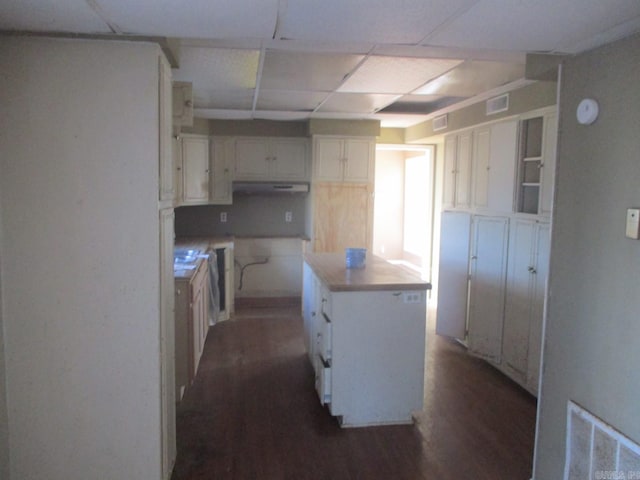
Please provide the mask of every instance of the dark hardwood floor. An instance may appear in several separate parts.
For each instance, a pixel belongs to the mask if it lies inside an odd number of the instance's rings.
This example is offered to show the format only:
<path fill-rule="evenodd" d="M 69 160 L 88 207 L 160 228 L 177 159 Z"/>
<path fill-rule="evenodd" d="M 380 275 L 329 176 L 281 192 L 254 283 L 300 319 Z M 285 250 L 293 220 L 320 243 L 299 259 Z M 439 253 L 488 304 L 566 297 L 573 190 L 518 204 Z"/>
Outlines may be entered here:
<path fill-rule="evenodd" d="M 347 480 L 351 479 L 502 480 L 526 480 L 530 479 L 535 423 L 535 399 L 483 361 L 470 357 L 460 345 L 435 335 L 428 327 L 427 367 L 424 411 L 418 414 L 414 425 L 342 429 L 319 403 L 314 388 L 314 376 L 303 346 L 301 321 L 298 308 L 250 308 L 238 311 L 235 320 L 216 325 L 210 331 L 197 377 L 178 408 L 177 425 L 178 454 L 172 480 L 235 479 Z"/>

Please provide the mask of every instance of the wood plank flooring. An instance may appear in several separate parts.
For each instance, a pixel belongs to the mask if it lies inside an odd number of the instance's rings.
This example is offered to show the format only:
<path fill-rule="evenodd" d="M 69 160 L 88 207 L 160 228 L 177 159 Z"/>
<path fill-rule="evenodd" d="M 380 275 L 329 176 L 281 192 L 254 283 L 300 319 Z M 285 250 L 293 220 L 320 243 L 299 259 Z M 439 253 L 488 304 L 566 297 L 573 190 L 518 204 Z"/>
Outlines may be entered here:
<path fill-rule="evenodd" d="M 470 357 L 460 345 L 435 335 L 432 327 L 428 328 L 427 367 L 424 412 L 417 414 L 415 425 L 342 429 L 319 403 L 313 385 L 314 375 L 304 349 L 299 307 L 248 309 L 237 311 L 236 319 L 214 326 L 210 331 L 197 377 L 177 410 L 178 454 L 172 480 L 222 479 L 361 480 L 401 479 L 414 480 L 529 480 L 531 472 L 535 422 L 535 399 L 483 361 Z"/>

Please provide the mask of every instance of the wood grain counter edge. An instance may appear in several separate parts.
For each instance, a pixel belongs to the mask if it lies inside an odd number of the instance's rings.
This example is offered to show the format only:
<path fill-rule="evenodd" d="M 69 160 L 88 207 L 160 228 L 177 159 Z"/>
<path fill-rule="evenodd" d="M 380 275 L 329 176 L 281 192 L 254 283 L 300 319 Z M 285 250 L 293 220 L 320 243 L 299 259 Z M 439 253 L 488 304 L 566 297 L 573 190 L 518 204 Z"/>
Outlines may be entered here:
<path fill-rule="evenodd" d="M 304 260 L 331 292 L 366 291 L 409 290 L 431 290 L 431 284 L 422 280 L 418 275 L 376 256 L 368 255 L 366 261 L 366 267 L 359 269 L 347 269 L 345 265 L 345 255 L 329 253 L 305 253 Z"/>

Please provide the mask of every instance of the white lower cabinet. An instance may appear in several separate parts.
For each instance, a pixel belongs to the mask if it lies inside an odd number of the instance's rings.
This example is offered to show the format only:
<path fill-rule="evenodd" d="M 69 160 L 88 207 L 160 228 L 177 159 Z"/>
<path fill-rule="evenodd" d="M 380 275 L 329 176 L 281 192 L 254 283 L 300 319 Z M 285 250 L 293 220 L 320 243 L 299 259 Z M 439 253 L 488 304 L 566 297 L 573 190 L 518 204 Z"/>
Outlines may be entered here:
<path fill-rule="evenodd" d="M 424 291 L 409 293 L 421 301 L 405 302 L 406 293 L 392 291 L 330 292 L 305 263 L 303 302 L 305 340 L 315 375 L 315 386 L 319 399 L 340 422 L 342 427 L 412 423 L 412 412 L 422 409 L 423 399 L 426 310 L 426 295 Z"/>
<path fill-rule="evenodd" d="M 538 219 L 481 216 L 460 212 L 442 212 L 441 245 L 436 333 L 460 339 L 468 345 L 469 352 L 487 360 L 531 392 L 537 394 L 542 346 L 542 331 L 550 246 L 550 225 Z"/>
<path fill-rule="evenodd" d="M 463 340 L 466 336 L 468 283 L 469 269 L 469 258 L 471 231 L 471 214 L 464 212 L 452 212 L 444 211 L 441 217 L 440 265 L 439 269 L 436 332 L 438 334 Z"/>
<path fill-rule="evenodd" d="M 504 217 L 496 217 L 474 216 L 470 270 L 469 293 L 468 343 L 470 352 L 499 364 L 501 358 L 503 313 L 504 309 L 509 219 Z"/>
<path fill-rule="evenodd" d="M 548 223 L 543 223 L 533 220 L 518 220 L 513 221 L 510 236 L 509 267 L 507 283 L 507 295 L 504 325 L 503 370 L 533 392 L 537 392 L 539 376 L 546 281 L 548 275 L 550 230 Z"/>

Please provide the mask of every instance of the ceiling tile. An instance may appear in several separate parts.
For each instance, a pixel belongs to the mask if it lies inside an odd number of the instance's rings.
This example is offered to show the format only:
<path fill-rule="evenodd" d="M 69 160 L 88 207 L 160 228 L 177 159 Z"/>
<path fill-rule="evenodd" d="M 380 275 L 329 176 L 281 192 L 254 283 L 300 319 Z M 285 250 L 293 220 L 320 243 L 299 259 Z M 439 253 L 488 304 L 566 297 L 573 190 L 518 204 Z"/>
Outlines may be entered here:
<path fill-rule="evenodd" d="M 254 90 L 250 89 L 246 90 L 236 90 L 194 89 L 194 107 L 204 109 L 252 109 L 253 104 Z"/>
<path fill-rule="evenodd" d="M 564 51 L 576 54 L 572 47 L 606 30 L 640 16 L 640 2 L 636 0 L 546 0 L 507 2 L 503 0 L 481 0 L 466 12 L 427 39 L 427 43 L 435 45 L 528 51 Z"/>
<path fill-rule="evenodd" d="M 347 41 L 406 44 L 418 44 L 424 36 L 449 19 L 452 15 L 473 5 L 478 0 L 442 0 L 438 1 L 404 0 L 400 3 L 386 0 L 297 0 L 288 4 L 286 9 L 280 13 L 279 22 L 276 38 L 304 40 L 342 42 Z"/>
<path fill-rule="evenodd" d="M 287 89 L 302 91 L 332 91 L 338 87 L 346 75 L 352 71 L 364 57 L 363 55 L 328 54 L 275 50 L 266 50 L 260 85 L 261 88 L 282 90 Z"/>
<path fill-rule="evenodd" d="M 0 4 L 0 29 L 13 30 L 78 32 L 111 33 L 111 29 L 86 2 L 75 0 L 3 0 Z"/>
<path fill-rule="evenodd" d="M 321 112 L 358 113 L 373 113 L 395 101 L 399 97 L 395 95 L 367 94 L 347 93 L 335 93 L 316 111 Z"/>
<path fill-rule="evenodd" d="M 414 90 L 428 81 L 444 73 L 462 62 L 462 60 L 413 58 L 378 56 L 370 56 L 337 91 L 344 92 L 355 92 L 404 94 Z"/>
<path fill-rule="evenodd" d="M 192 81 L 195 88 L 238 89 L 255 88 L 260 51 L 256 50 L 228 49 L 219 48 L 185 47 L 181 49 L 179 69 L 174 70 L 174 79 L 179 80 Z"/>
<path fill-rule="evenodd" d="M 468 97 L 461 97 L 437 95 L 408 95 L 402 97 L 379 112 L 380 113 L 402 113 L 414 115 L 419 114 L 425 115 L 436 111 L 466 99 Z"/>
<path fill-rule="evenodd" d="M 97 0 L 104 11 L 112 19 L 127 33 L 189 38 L 272 38 L 277 20 L 278 0 L 262 0 L 258 2 L 254 0 L 190 0 L 186 2 L 171 0 Z"/>
<path fill-rule="evenodd" d="M 260 89 L 256 108 L 262 110 L 293 111 L 312 111 L 316 109 L 329 94 L 325 92 L 302 92 L 298 91 L 268 90 Z"/>
<path fill-rule="evenodd" d="M 524 64 L 516 64 L 497 62 L 471 61 L 462 64 L 444 75 L 435 79 L 413 92 L 413 94 L 440 95 L 463 97 L 470 97 L 486 91 L 509 83 L 524 77 Z"/>

